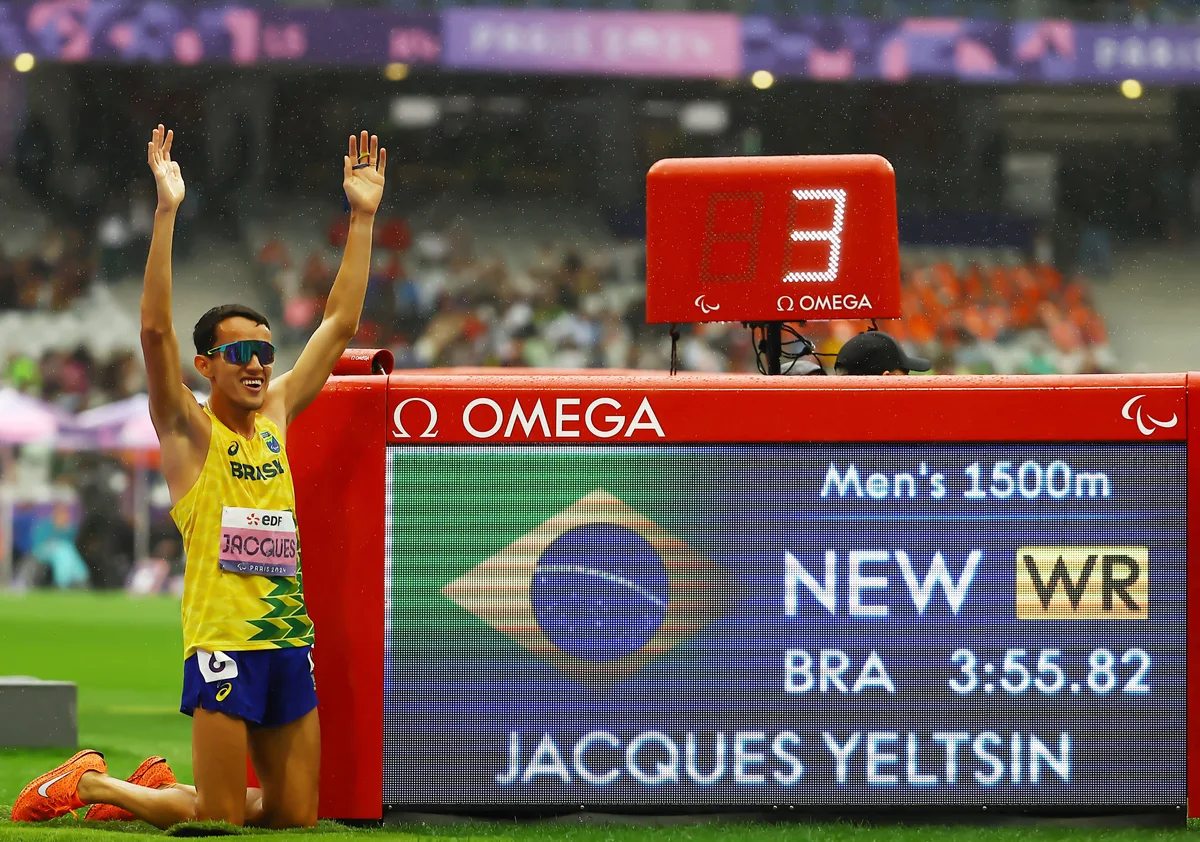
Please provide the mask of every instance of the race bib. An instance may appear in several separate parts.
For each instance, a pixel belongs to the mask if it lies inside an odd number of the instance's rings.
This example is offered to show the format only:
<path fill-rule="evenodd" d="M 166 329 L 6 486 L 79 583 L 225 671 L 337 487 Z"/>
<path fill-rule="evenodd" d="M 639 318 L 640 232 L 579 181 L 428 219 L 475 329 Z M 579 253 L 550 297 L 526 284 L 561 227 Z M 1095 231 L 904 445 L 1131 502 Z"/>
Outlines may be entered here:
<path fill-rule="evenodd" d="M 222 570 L 245 575 L 280 576 L 294 577 L 297 571 L 298 541 L 294 518 L 292 512 L 234 507 L 223 507 L 218 559 Z"/>

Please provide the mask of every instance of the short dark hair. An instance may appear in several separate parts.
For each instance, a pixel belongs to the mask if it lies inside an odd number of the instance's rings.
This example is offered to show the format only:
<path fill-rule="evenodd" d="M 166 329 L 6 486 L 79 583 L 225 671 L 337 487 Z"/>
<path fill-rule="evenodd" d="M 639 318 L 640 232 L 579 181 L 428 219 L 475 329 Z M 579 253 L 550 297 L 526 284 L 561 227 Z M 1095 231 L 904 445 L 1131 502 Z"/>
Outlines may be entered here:
<path fill-rule="evenodd" d="M 195 325 L 193 333 L 193 341 L 198 355 L 205 355 L 216 345 L 216 333 L 218 325 L 226 319 L 234 317 L 241 317 L 249 319 L 259 325 L 270 327 L 267 317 L 250 307 L 240 304 L 224 304 L 212 308 L 202 315 Z"/>

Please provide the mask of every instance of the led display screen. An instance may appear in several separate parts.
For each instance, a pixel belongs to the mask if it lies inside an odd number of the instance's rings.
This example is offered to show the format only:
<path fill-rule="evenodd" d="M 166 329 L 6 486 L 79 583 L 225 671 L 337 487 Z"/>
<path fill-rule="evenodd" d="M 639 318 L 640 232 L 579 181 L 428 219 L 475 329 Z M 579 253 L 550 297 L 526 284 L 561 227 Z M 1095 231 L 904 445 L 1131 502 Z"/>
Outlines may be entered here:
<path fill-rule="evenodd" d="M 388 447 L 387 488 L 384 800 L 387 804 L 561 804 L 565 805 L 896 804 L 1165 805 L 1185 802 L 1186 471 L 1183 443 L 1098 445 L 455 446 Z"/>

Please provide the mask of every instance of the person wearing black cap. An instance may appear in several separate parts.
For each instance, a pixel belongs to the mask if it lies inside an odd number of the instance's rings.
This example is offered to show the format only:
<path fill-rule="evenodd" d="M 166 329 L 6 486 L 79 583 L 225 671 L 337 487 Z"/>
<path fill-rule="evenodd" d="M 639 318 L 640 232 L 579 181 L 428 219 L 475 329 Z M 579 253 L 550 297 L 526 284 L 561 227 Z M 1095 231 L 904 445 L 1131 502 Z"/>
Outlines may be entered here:
<path fill-rule="evenodd" d="M 929 371 L 932 365 L 928 360 L 907 355 L 897 341 L 889 335 L 879 330 L 868 330 L 850 339 L 840 350 L 835 365 L 835 373 L 839 375 L 906 375 L 913 371 Z"/>

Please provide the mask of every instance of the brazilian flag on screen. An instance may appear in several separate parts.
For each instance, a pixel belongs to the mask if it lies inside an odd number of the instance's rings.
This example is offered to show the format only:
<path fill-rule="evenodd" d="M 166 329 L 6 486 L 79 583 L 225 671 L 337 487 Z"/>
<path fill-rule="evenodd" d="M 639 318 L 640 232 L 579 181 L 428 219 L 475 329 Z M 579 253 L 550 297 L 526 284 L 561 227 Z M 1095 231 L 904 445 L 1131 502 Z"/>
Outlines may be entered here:
<path fill-rule="evenodd" d="M 689 460 L 639 449 L 527 448 L 389 449 L 389 552 L 391 583 L 391 630 L 405 646 L 469 646 L 474 649 L 515 646 L 577 683 L 603 683 L 621 680 L 689 638 L 723 614 L 739 590 L 729 574 L 703 552 L 703 533 L 681 502 L 697 492 L 697 479 L 688 468 Z"/>

